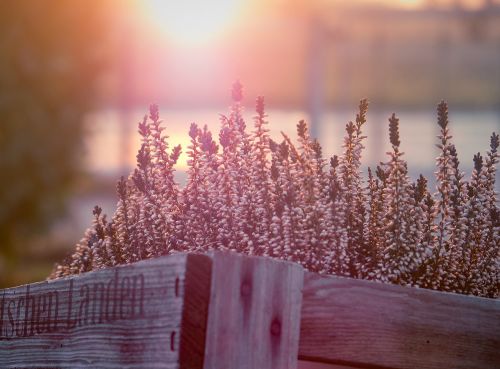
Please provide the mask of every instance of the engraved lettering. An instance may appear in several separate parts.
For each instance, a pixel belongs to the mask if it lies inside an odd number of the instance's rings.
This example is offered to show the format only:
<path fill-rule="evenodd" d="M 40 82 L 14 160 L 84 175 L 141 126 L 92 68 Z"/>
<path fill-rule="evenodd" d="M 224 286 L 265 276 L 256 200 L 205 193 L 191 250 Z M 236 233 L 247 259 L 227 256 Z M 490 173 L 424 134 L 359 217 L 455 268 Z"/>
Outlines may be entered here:
<path fill-rule="evenodd" d="M 16 309 L 15 308 L 15 300 L 10 300 L 8 304 L 7 310 L 9 321 L 9 322 L 11 329 L 10 334 L 7 330 L 6 335 L 7 337 L 11 337 L 14 335 L 15 325 L 14 317 L 13 313 L 12 309 Z"/>
<path fill-rule="evenodd" d="M 110 322 L 116 319 L 117 301 L 117 297 L 116 295 L 118 287 L 118 269 L 119 268 L 115 269 L 115 274 L 113 278 L 108 282 L 107 291 L 106 302 L 106 306 L 105 317 L 108 322 Z M 111 310 L 110 303 L 113 305 Z"/>
<path fill-rule="evenodd" d="M 25 337 L 55 332 L 65 332 L 81 326 L 85 326 L 112 322 L 119 319 L 139 319 L 145 317 L 145 280 L 144 275 L 140 273 L 129 276 L 121 276 L 118 268 L 107 281 L 91 283 L 83 283 L 73 279 L 68 279 L 68 288 L 60 288 L 49 291 L 34 292 L 31 285 L 27 285 L 23 295 L 15 292 L 10 296 L 4 291 L 0 299 L 0 340 Z M 62 302 L 67 312 L 60 311 Z"/>
<path fill-rule="evenodd" d="M 94 283 L 93 288 L 93 293 L 92 316 L 92 324 L 99 324 L 103 322 L 104 311 L 105 289 L 104 283 Z M 99 315 L 98 320 L 96 320 L 97 314 Z M 99 302 L 99 310 L 97 305 Z M 99 293 L 99 298 L 98 296 Z"/>
<path fill-rule="evenodd" d="M 72 319 L 71 315 L 73 310 L 72 311 L 73 286 L 74 282 L 71 278 L 70 283 L 70 285 L 68 295 L 68 312 L 66 322 L 66 328 L 68 329 L 72 329 L 76 326 L 77 320 L 76 318 Z"/>
<path fill-rule="evenodd" d="M 25 324 L 24 335 L 25 337 L 29 336 L 33 334 L 33 330 L 35 310 L 35 298 L 32 296 L 30 296 L 30 285 L 27 285 L 26 297 L 25 318 L 24 316 Z M 31 315 L 30 320 L 28 317 L 30 309 L 30 305 L 31 307 Z M 30 328 L 29 332 L 28 330 L 28 325 Z"/>
<path fill-rule="evenodd" d="M 0 336 L 4 336 L 3 326 L 4 320 L 4 315 L 5 297 L 5 293 L 4 291 L 2 298 L 0 308 Z"/>
<path fill-rule="evenodd" d="M 120 302 L 120 306 L 119 310 L 120 318 L 123 319 L 130 317 L 133 315 L 133 308 L 134 307 L 130 306 L 130 314 L 127 313 L 128 308 L 127 307 L 130 294 L 130 280 L 127 276 L 122 279 L 121 285 Z"/>
<path fill-rule="evenodd" d="M 23 322 L 21 318 L 21 310 L 22 308 L 25 304 L 24 298 L 22 297 L 18 299 L 17 303 L 17 307 L 16 322 L 17 320 L 15 331 L 17 337 L 22 337 L 24 329 L 23 324 Z"/>
<path fill-rule="evenodd" d="M 37 316 L 35 320 L 37 324 L 36 325 L 36 332 L 39 334 L 44 333 L 47 327 L 46 326 L 47 321 L 43 316 L 47 309 L 47 299 L 45 294 L 42 294 L 38 296 L 37 307 L 38 307 L 37 312 Z"/>
<path fill-rule="evenodd" d="M 81 297 L 79 310 L 78 315 L 79 319 L 78 320 L 78 325 L 81 326 L 87 325 L 89 320 L 89 306 L 90 302 L 89 291 L 89 287 L 85 284 L 80 287 L 80 297 Z"/>
<path fill-rule="evenodd" d="M 144 276 L 141 274 L 132 277 L 133 282 L 132 293 L 132 317 L 144 317 Z M 136 312 L 136 305 L 138 309 Z M 139 293 L 139 296 L 136 294 Z"/>

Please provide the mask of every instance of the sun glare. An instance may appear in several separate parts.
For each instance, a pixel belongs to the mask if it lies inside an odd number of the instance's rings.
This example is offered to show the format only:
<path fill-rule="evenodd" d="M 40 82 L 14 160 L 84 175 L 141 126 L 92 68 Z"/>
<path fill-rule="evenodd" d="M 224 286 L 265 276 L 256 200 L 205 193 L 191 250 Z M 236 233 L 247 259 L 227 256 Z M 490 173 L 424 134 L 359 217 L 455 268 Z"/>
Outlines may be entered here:
<path fill-rule="evenodd" d="M 230 23 L 235 21 L 244 0 L 147 0 L 144 3 L 153 20 L 160 28 L 164 30 L 171 41 L 181 45 L 195 45 L 202 44 L 215 39 L 229 27 Z"/>
<path fill-rule="evenodd" d="M 423 2 L 422 0 L 400 0 L 401 6 L 405 8 L 411 8 L 409 9 L 417 8 L 421 6 L 422 6 Z"/>

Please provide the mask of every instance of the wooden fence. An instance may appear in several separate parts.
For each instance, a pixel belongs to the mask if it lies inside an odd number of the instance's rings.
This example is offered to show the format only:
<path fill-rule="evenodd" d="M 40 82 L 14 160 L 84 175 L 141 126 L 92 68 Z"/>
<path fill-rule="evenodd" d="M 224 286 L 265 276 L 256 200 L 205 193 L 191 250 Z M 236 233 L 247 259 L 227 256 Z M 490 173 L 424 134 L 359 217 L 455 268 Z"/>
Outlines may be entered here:
<path fill-rule="evenodd" d="M 0 368 L 153 368 L 264 369 L 296 368 L 298 359 L 332 364 L 336 368 L 500 368 L 500 300 L 485 299 L 308 273 L 296 264 L 264 258 L 248 257 L 232 253 L 214 253 L 209 255 L 179 254 L 57 280 L 32 284 L 0 291 Z"/>

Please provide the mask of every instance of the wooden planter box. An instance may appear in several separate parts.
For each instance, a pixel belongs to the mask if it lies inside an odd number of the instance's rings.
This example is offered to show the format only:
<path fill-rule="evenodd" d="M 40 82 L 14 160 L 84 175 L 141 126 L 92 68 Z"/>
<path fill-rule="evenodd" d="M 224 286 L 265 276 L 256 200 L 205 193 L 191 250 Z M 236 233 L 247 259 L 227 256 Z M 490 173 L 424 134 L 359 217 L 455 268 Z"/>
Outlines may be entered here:
<path fill-rule="evenodd" d="M 265 369 L 296 368 L 298 359 L 335 364 L 339 368 L 500 368 L 500 301 L 389 285 L 304 272 L 300 265 L 264 258 L 248 257 L 232 253 L 214 253 L 209 255 L 179 254 L 98 271 L 53 281 L 36 283 L 0 291 L 0 368 L 154 368 Z"/>

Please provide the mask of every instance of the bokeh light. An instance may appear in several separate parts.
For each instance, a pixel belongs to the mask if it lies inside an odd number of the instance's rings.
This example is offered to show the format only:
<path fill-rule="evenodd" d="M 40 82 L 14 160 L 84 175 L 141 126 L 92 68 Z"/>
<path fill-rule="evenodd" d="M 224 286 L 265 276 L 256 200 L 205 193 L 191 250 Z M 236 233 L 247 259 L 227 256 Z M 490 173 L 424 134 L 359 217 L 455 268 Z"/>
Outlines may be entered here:
<path fill-rule="evenodd" d="M 212 41 L 226 31 L 228 26 L 235 21 L 243 5 L 244 0 L 184 0 L 180 1 L 158 0 L 148 0 L 143 3 L 144 8 L 148 12 L 152 19 L 166 34 L 172 42 L 178 45 L 199 45 L 207 42 Z"/>

